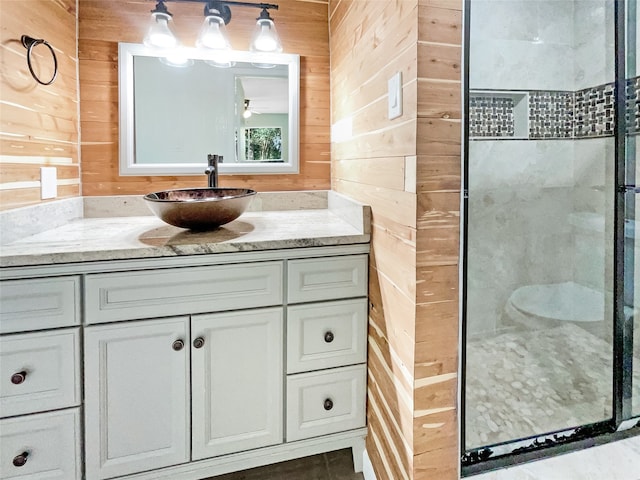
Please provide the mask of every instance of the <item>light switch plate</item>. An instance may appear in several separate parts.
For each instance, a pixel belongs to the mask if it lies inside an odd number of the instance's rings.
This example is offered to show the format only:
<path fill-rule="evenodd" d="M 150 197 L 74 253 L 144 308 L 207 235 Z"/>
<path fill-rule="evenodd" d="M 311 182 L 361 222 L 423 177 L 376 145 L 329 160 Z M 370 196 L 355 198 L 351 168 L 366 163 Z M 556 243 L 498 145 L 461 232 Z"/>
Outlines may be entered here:
<path fill-rule="evenodd" d="M 388 118 L 391 120 L 396 118 L 402 115 L 402 72 L 398 72 L 388 80 Z"/>
<path fill-rule="evenodd" d="M 41 199 L 49 199 L 57 197 L 57 171 L 56 167 L 41 167 L 41 177 L 40 181 L 41 185 Z"/>

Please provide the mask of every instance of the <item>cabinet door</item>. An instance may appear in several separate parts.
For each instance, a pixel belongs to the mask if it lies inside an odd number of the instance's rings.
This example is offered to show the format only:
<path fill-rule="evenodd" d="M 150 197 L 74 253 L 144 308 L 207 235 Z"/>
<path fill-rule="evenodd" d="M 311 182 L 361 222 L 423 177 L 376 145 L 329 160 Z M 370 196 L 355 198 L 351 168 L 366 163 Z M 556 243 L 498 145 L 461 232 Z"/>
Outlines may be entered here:
<path fill-rule="evenodd" d="M 192 433 L 192 456 L 194 460 L 281 443 L 283 439 L 283 315 L 281 307 L 228 313 L 192 316 L 192 406 L 193 410 Z"/>
<path fill-rule="evenodd" d="M 181 463 L 189 460 L 189 330 L 188 316 L 90 327 L 85 328 L 85 422 L 86 432 L 85 451 L 87 480 L 104 479 Z"/>

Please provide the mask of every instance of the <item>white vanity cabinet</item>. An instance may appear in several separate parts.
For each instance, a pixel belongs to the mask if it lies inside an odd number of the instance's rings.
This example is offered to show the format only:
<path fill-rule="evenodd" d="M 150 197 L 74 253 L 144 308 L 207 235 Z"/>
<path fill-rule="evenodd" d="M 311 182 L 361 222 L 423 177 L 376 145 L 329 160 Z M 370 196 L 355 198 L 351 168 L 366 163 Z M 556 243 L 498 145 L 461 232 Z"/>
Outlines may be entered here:
<path fill-rule="evenodd" d="M 9 407 L 11 426 L 24 416 L 47 422 L 46 416 L 68 411 L 74 419 L 66 423 L 56 447 L 65 450 L 56 456 L 68 464 L 59 476 L 26 476 L 33 479 L 96 480 L 194 480 L 342 448 L 353 448 L 355 471 L 361 471 L 366 429 L 365 412 L 368 244 L 351 245 L 82 263 L 36 267 L 26 271 L 14 271 L 14 279 L 3 275 L 2 290 L 16 299 L 23 286 L 60 282 L 45 303 L 53 323 L 48 331 L 38 322 L 38 332 L 20 331 L 21 322 L 2 318 L 2 342 L 15 338 L 17 348 L 3 348 L 7 352 L 36 347 L 46 339 L 65 338 L 67 342 L 59 368 L 49 359 L 49 372 L 58 368 L 72 377 L 52 383 L 66 395 L 50 395 L 52 402 L 30 407 Z M 13 478 L 8 458 L 20 457 L 26 450 L 7 441 L 2 433 L 2 478 Z M 20 315 L 27 317 L 15 301 L 7 303 Z M 84 446 L 84 465 L 79 464 L 81 439 Z M 36 456 L 26 455 L 28 465 L 35 465 Z M 64 295 L 73 297 L 73 306 L 67 305 Z M 59 319 L 71 315 L 71 323 Z M 85 366 L 80 377 L 80 358 Z M 17 363 L 8 370 L 21 370 Z M 19 431 L 14 425 L 7 432 Z"/>
<path fill-rule="evenodd" d="M 4 281 L 0 283 L 0 375 L 0 479 L 59 480 L 80 480 L 82 475 L 80 450 L 81 440 L 80 404 L 81 400 L 80 358 L 80 276 L 59 277 Z"/>

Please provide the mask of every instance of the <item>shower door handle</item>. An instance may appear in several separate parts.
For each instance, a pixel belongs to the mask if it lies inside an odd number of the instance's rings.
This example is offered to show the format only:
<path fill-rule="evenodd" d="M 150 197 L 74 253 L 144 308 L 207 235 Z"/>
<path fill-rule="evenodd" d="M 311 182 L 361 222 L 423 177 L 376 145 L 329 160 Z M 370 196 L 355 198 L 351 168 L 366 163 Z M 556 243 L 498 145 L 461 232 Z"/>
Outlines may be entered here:
<path fill-rule="evenodd" d="M 617 190 L 621 193 L 640 193 L 640 187 L 638 187 L 634 185 L 621 185 Z"/>

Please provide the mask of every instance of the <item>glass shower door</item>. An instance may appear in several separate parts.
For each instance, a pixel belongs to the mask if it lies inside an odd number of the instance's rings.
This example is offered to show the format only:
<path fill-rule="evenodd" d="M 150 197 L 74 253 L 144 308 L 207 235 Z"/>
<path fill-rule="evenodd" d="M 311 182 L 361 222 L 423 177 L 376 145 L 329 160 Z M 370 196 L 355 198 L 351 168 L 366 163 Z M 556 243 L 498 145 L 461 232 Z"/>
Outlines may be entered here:
<path fill-rule="evenodd" d="M 613 331 L 615 142 L 614 133 L 615 97 L 614 0 L 474 0 L 469 2 L 469 133 L 467 170 L 465 306 L 465 449 L 472 457 L 487 449 L 495 456 L 533 445 L 538 438 L 606 421 L 613 417 Z"/>

